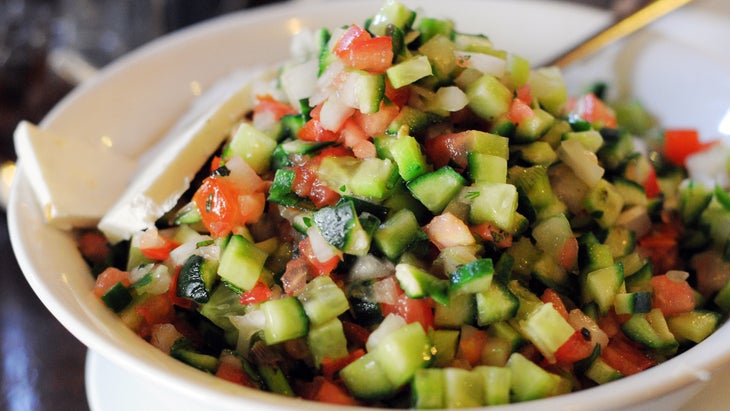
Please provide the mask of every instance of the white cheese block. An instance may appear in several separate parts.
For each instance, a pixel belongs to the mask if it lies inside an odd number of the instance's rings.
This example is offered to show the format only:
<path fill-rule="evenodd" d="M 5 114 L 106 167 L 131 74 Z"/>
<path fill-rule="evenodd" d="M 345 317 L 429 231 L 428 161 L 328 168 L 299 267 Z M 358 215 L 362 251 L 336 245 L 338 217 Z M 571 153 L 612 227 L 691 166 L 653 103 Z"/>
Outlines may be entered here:
<path fill-rule="evenodd" d="M 69 229 L 73 227 L 94 227 L 113 203 L 121 196 L 136 168 L 136 161 L 115 152 L 102 141 L 101 137 L 96 145 L 58 135 L 38 127 L 27 121 L 22 121 L 16 128 L 14 134 L 14 143 L 19 162 L 27 175 L 33 191 L 48 223 L 62 229 Z"/>
<path fill-rule="evenodd" d="M 163 138 L 164 144 L 156 146 L 153 151 L 142 156 L 140 170 L 120 199 L 100 221 L 98 227 L 112 243 L 128 239 L 136 232 L 153 226 L 156 221 L 175 206 L 181 196 L 188 188 L 195 175 L 228 136 L 233 126 L 255 104 L 250 76 L 244 84 L 229 84 L 227 95 L 220 97 L 217 102 L 191 119 L 189 115 L 184 118 L 185 127 L 174 127 L 174 134 Z"/>

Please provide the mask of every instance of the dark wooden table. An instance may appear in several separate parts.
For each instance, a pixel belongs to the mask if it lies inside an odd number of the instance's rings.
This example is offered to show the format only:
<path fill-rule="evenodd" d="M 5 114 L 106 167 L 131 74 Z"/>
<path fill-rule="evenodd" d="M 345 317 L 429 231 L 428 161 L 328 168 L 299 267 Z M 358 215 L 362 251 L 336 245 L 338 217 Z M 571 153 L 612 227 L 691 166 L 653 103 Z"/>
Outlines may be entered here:
<path fill-rule="evenodd" d="M 2 393 L 0 400 L 0 410 L 19 411 L 69 410 L 82 411 L 89 409 L 86 395 L 84 372 L 87 349 L 54 318 L 30 288 L 19 268 L 12 251 L 9 238 L 5 213 L 0 210 L 0 389 Z M 207 17 L 208 12 L 191 7 L 177 17 L 178 27 Z M 612 0 L 575 0 L 606 8 Z M 12 151 L 8 144 L 10 136 L 2 135 L 3 156 Z M 44 113 L 35 112 L 30 119 L 28 113 L 20 113 L 21 117 L 38 122 Z M 12 121 L 5 105 L 1 113 L 4 121 Z M 258 5 L 267 1 L 244 2 L 248 7 Z M 39 85 L 23 84 L 27 89 L 37 90 Z M 60 94 L 49 97 L 56 100 Z M 51 106 L 36 106 L 45 109 Z M 58 89 L 54 89 L 52 93 L 58 93 Z"/>

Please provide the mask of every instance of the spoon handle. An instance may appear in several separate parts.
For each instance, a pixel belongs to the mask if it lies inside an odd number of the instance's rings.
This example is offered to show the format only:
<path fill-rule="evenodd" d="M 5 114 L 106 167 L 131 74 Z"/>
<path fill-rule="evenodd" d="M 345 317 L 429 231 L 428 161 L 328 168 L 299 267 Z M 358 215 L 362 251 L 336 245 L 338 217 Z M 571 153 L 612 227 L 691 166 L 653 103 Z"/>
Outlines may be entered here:
<path fill-rule="evenodd" d="M 692 1 L 693 0 L 654 0 L 645 6 L 640 8 L 636 11 L 621 19 L 570 49 L 544 64 L 544 66 L 551 66 L 564 67 L 574 62 L 590 55 L 602 48 L 615 41 L 631 34 L 676 9 Z"/>

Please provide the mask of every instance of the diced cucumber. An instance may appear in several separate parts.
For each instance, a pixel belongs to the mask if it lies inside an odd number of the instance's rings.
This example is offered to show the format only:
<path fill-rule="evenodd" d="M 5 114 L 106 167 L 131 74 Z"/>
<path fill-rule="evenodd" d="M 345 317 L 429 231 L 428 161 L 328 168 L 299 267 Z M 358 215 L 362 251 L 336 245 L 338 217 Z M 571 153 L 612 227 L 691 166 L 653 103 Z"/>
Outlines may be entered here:
<path fill-rule="evenodd" d="M 523 143 L 534 142 L 540 138 L 552 125 L 555 119 L 551 114 L 539 108 L 534 108 L 533 111 L 534 115 L 523 120 L 516 126 L 513 137 L 516 143 Z"/>
<path fill-rule="evenodd" d="M 664 317 L 658 309 L 653 313 L 646 313 L 634 314 L 626 321 L 621 326 L 622 331 L 632 340 L 651 349 L 666 352 L 671 352 L 677 349 L 678 343 L 675 338 L 668 329 Z"/>
<path fill-rule="evenodd" d="M 483 182 L 472 185 L 469 191 L 475 193 L 472 200 L 469 216 L 471 222 L 477 224 L 488 222 L 494 224 L 498 227 L 508 232 L 512 230 L 515 216 L 518 204 L 518 196 L 516 187 L 512 184 Z"/>
<path fill-rule="evenodd" d="M 447 165 L 434 171 L 422 175 L 408 182 L 407 186 L 415 198 L 417 199 L 433 213 L 438 214 L 443 210 L 451 199 L 455 197 L 466 184 L 466 180 L 456 171 Z"/>
<path fill-rule="evenodd" d="M 225 160 L 234 155 L 238 155 L 255 170 L 259 174 L 263 173 L 269 169 L 270 159 L 273 152 L 277 145 L 276 141 L 263 132 L 254 127 L 252 124 L 244 122 L 239 127 L 231 139 L 226 151 Z"/>
<path fill-rule="evenodd" d="M 265 262 L 268 256 L 250 241 L 240 235 L 232 235 L 222 253 L 218 269 L 218 275 L 224 280 L 245 291 L 252 289 L 260 277 Z"/>
<path fill-rule="evenodd" d="M 417 135 L 423 131 L 430 124 L 431 119 L 429 114 L 417 108 L 407 105 L 402 108 L 397 115 L 386 128 L 386 133 L 393 136 L 402 133 L 413 135 Z"/>
<path fill-rule="evenodd" d="M 698 343 L 702 341 L 715 331 L 722 321 L 722 316 L 717 312 L 706 310 L 694 310 L 689 312 L 677 314 L 672 316 L 667 319 L 669 329 L 680 341 L 687 340 Z"/>
<path fill-rule="evenodd" d="M 401 387 L 412 379 L 418 369 L 425 368 L 433 360 L 432 345 L 420 323 L 414 322 L 395 330 L 386 335 L 373 350 L 369 352 L 384 371 L 387 378 L 394 387 Z"/>
<path fill-rule="evenodd" d="M 508 321 L 500 321 L 490 325 L 488 329 L 488 334 L 493 337 L 501 339 L 508 343 L 512 351 L 516 351 L 528 342 Z"/>
<path fill-rule="evenodd" d="M 200 353 L 193 350 L 191 341 L 183 337 L 176 340 L 170 350 L 170 356 L 201 370 L 214 373 L 218 366 L 218 358 L 210 355 Z"/>
<path fill-rule="evenodd" d="M 505 114 L 509 109 L 513 97 L 512 92 L 495 77 L 485 73 L 483 76 L 468 86 L 466 92 L 469 99 L 469 106 L 474 113 L 488 121 L 490 121 Z"/>
<path fill-rule="evenodd" d="M 266 322 L 263 330 L 264 339 L 266 344 L 270 345 L 305 336 L 309 330 L 309 323 L 308 318 L 299 300 L 294 297 L 283 297 L 283 298 L 266 301 L 260 304 L 260 309 L 264 314 Z"/>
<path fill-rule="evenodd" d="M 613 183 L 615 189 L 623 199 L 626 206 L 638 205 L 643 206 L 647 206 L 648 202 L 643 186 L 634 181 L 621 178 L 614 178 Z"/>
<path fill-rule="evenodd" d="M 377 36 L 381 36 L 385 35 L 390 24 L 402 30 L 409 29 L 413 23 L 416 17 L 416 12 L 410 9 L 397 0 L 386 0 L 381 6 L 379 10 L 373 17 L 366 28 L 372 33 Z"/>
<path fill-rule="evenodd" d="M 477 325 L 482 326 L 486 326 L 500 321 L 504 321 L 514 317 L 519 306 L 519 300 L 510 292 L 508 288 L 496 281 L 492 281 L 489 288 L 485 291 L 476 294 Z"/>
<path fill-rule="evenodd" d="M 354 205 L 351 201 L 342 201 L 331 207 L 324 207 L 315 212 L 313 216 L 314 223 L 320 231 L 325 240 L 331 245 L 348 254 L 361 256 L 368 253 L 370 246 L 370 235 L 362 226 L 355 210 Z"/>
<path fill-rule="evenodd" d="M 409 298 L 421 298 L 430 297 L 440 304 L 448 304 L 448 281 L 440 279 L 425 271 L 415 266 L 404 263 L 398 263 L 395 268 L 395 274 L 400 286 Z"/>
<path fill-rule="evenodd" d="M 476 152 L 468 152 L 469 175 L 473 182 L 506 183 L 507 171 L 507 161 L 504 157 Z"/>
<path fill-rule="evenodd" d="M 445 394 L 446 388 L 444 370 L 440 368 L 418 369 L 411 385 L 411 398 L 412 396 L 411 406 L 416 409 L 440 409 L 446 407 L 445 398 Z"/>
<path fill-rule="evenodd" d="M 555 352 L 576 332 L 573 328 L 560 314 L 551 303 L 546 303 L 541 306 L 529 314 L 527 318 L 519 323 L 521 329 L 523 333 L 538 349 L 549 361 L 553 361 Z"/>
<path fill-rule="evenodd" d="M 606 237 L 603 242 L 605 244 L 609 247 L 611 254 L 614 258 L 620 258 L 633 253 L 636 245 L 636 235 L 634 231 L 628 228 L 620 226 L 613 226 L 608 229 Z M 633 273 L 636 270 L 629 270 L 624 263 L 625 272 Z"/>
<path fill-rule="evenodd" d="M 398 387 L 393 384 L 389 379 L 385 371 L 373 353 L 367 353 L 339 371 L 339 375 L 350 393 L 351 393 L 357 398 L 371 400 L 378 400 L 390 397 Z"/>
<path fill-rule="evenodd" d="M 705 186 L 700 182 L 685 179 L 679 187 L 679 205 L 680 217 L 683 223 L 688 226 L 696 223 L 699 219 L 702 212 L 706 209 L 713 197 L 713 191 Z"/>
<path fill-rule="evenodd" d="M 133 297 L 129 287 L 122 284 L 122 282 L 118 282 L 107 290 L 101 297 L 101 299 L 105 305 L 114 311 L 119 312 L 129 305 L 133 301 Z"/>
<path fill-rule="evenodd" d="M 583 204 L 588 211 L 593 217 L 600 227 L 605 228 L 611 227 L 617 220 L 623 208 L 624 201 L 620 194 L 610 182 L 602 178 L 598 182 L 595 186 L 590 189 L 586 195 Z"/>
<path fill-rule="evenodd" d="M 346 357 L 349 354 L 347 348 L 347 342 L 341 321 L 336 317 L 324 323 L 311 327 L 307 335 L 307 344 L 313 356 L 316 365 L 320 366 L 325 358 L 335 360 Z"/>
<path fill-rule="evenodd" d="M 214 261 L 205 259 L 198 255 L 191 255 L 182 266 L 178 275 L 177 283 L 176 296 L 186 298 L 192 300 L 198 303 L 204 303 L 208 301 L 210 297 L 214 283 L 217 278 L 217 273 L 218 263 Z"/>
<path fill-rule="evenodd" d="M 520 193 L 520 212 L 526 215 L 529 219 L 533 220 L 543 218 L 566 211 L 566 207 L 555 194 L 553 190 L 548 177 L 547 168 L 543 166 L 538 165 L 529 167 L 512 166 L 508 171 L 508 183 L 514 184 Z M 523 197 L 526 201 L 525 204 L 531 208 L 526 210 L 522 204 Z"/>
<path fill-rule="evenodd" d="M 510 403 L 511 371 L 508 367 L 486 366 L 477 366 L 472 371 L 480 376 L 484 384 L 483 388 L 484 398 L 484 405 L 490 406 Z"/>
<path fill-rule="evenodd" d="M 391 159 L 396 163 L 399 174 L 403 180 L 409 181 L 429 171 L 426 159 L 420 147 L 420 143 L 414 138 L 408 135 L 399 135 L 397 136 L 386 136 L 373 138 L 379 157 Z"/>
<path fill-rule="evenodd" d="M 451 78 L 454 72 L 458 67 L 455 52 L 455 46 L 449 37 L 445 36 L 440 29 L 442 28 L 446 31 L 453 29 L 453 24 L 449 27 L 449 22 L 442 20 L 437 20 L 433 19 L 427 20 L 425 19 L 421 21 L 421 26 L 434 27 L 427 22 L 435 22 L 442 23 L 439 28 L 430 32 L 421 32 L 421 37 L 423 44 L 419 47 L 418 51 L 429 59 L 434 76 L 441 82 L 446 82 Z"/>
<path fill-rule="evenodd" d="M 473 294 L 450 294 L 448 297 L 448 304 L 436 304 L 434 308 L 434 324 L 439 328 L 447 328 L 458 329 L 464 324 L 473 324 L 475 321 L 475 299 Z"/>
<path fill-rule="evenodd" d="M 397 260 L 405 251 L 409 245 L 413 243 L 419 236 L 422 231 L 420 226 L 413 212 L 406 208 L 399 210 L 388 218 L 376 231 L 373 236 L 375 246 L 387 257 L 393 261 Z"/>
<path fill-rule="evenodd" d="M 494 272 L 493 264 L 491 258 L 481 258 L 459 266 L 456 270 L 449 274 L 450 284 L 450 292 L 473 294 L 487 291 L 491 285 Z"/>
<path fill-rule="evenodd" d="M 483 405 L 484 389 L 484 384 L 480 374 L 472 372 L 468 370 L 454 367 L 443 368 L 445 389 L 445 406 L 450 409 L 476 407 Z"/>
<path fill-rule="evenodd" d="M 603 384 L 623 378 L 623 374 L 606 363 L 602 358 L 598 357 L 594 361 L 585 372 L 585 376 L 591 380 L 599 384 Z"/>
<path fill-rule="evenodd" d="M 629 156 L 635 152 L 634 148 L 633 139 L 630 133 L 625 130 L 609 128 L 603 128 L 599 131 L 605 144 L 598 150 L 597 154 L 603 165 L 609 170 L 616 170 L 626 162 Z"/>
<path fill-rule="evenodd" d="M 312 206 L 310 201 L 301 197 L 294 192 L 292 187 L 296 176 L 296 171 L 292 169 L 278 169 L 274 176 L 273 182 L 269 190 L 268 201 L 287 207 L 300 207 L 309 208 Z"/>
<path fill-rule="evenodd" d="M 511 390 L 515 401 L 520 402 L 543 398 L 557 394 L 563 391 L 561 377 L 545 370 L 522 355 L 518 353 L 513 353 L 508 360 L 507 367 L 511 373 Z"/>
<path fill-rule="evenodd" d="M 621 263 L 616 263 L 610 266 L 589 272 L 585 275 L 584 296 L 591 301 L 595 301 L 598 305 L 602 314 L 605 314 L 613 305 L 615 297 L 624 287 L 624 282 L 623 267 Z"/>
<path fill-rule="evenodd" d="M 538 140 L 527 144 L 516 146 L 511 149 L 512 153 L 512 157 L 533 165 L 542 165 L 540 166 L 548 167 L 557 161 L 558 157 L 556 151 L 552 148 L 550 144 L 545 141 Z"/>
<path fill-rule="evenodd" d="M 456 330 L 442 329 L 429 329 L 429 337 L 433 343 L 436 352 L 432 366 L 434 367 L 441 368 L 447 366 L 455 358 L 460 332 Z"/>
<path fill-rule="evenodd" d="M 415 82 L 425 77 L 432 75 L 432 68 L 427 56 L 423 55 L 417 55 L 392 66 L 386 70 L 386 74 L 392 86 L 397 89 Z"/>
<path fill-rule="evenodd" d="M 555 116 L 560 116 L 563 107 L 567 100 L 567 91 L 561 70 L 556 67 L 542 67 L 531 71 L 529 77 L 528 81 L 532 95 L 537 99 L 542 107 L 551 114 Z"/>
<path fill-rule="evenodd" d="M 579 264 L 581 272 L 585 273 L 608 267 L 614 264 L 614 260 L 611 251 L 611 247 L 608 245 L 600 243 L 598 239 L 593 232 L 586 232 L 578 238 L 579 246 Z"/>
<path fill-rule="evenodd" d="M 328 276 L 317 276 L 308 283 L 297 297 L 301 303 L 310 321 L 314 325 L 321 325 L 334 319 L 349 309 L 349 303 L 343 290 Z"/>
<path fill-rule="evenodd" d="M 646 291 L 638 291 L 636 292 L 620 293 L 616 294 L 614 301 L 614 309 L 617 314 L 631 314 L 646 313 L 651 310 L 651 294 Z"/>

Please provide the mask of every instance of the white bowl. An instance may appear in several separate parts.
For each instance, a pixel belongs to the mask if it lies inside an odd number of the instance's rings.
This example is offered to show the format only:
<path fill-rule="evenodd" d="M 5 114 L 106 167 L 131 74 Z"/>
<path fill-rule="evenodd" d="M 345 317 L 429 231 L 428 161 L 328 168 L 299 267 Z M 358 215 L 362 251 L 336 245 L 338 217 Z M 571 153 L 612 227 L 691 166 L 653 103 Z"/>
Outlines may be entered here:
<path fill-rule="evenodd" d="M 90 141 L 106 135 L 115 141 L 115 149 L 129 155 L 138 156 L 183 113 L 194 98 L 193 88 L 206 86 L 238 68 L 279 62 L 288 57 L 290 35 L 303 27 L 335 26 L 361 22 L 378 8 L 379 0 L 377 1 L 295 2 L 229 15 L 159 39 L 108 66 L 98 76 L 75 90 L 44 119 L 42 126 L 59 134 Z M 32 288 L 57 319 L 90 349 L 148 387 L 146 393 L 167 399 L 163 403 L 174 409 L 202 409 L 321 410 L 329 407 L 322 404 L 291 399 L 226 383 L 164 355 L 130 331 L 90 293 L 94 281 L 68 233 L 47 226 L 34 199 L 21 162 L 11 194 L 8 210 L 10 236 L 19 264 Z M 730 16 L 729 4 L 723 0 L 698 0 L 695 4 L 653 26 L 646 31 L 565 72 L 573 91 L 599 79 L 631 89 L 665 124 L 698 127 L 705 137 L 728 136 L 730 131 L 721 132 L 730 102 L 730 63 L 725 52 Z M 428 0 L 415 3 L 427 16 L 453 18 L 461 31 L 486 33 L 501 48 L 512 50 L 532 60 L 541 61 L 609 22 L 609 15 L 593 9 L 551 1 L 523 0 Z M 675 358 L 642 373 L 599 387 L 554 398 L 490 409 L 499 410 L 604 410 L 675 409 L 712 379 L 710 374 L 730 363 L 730 325 L 726 324 L 700 345 Z"/>

